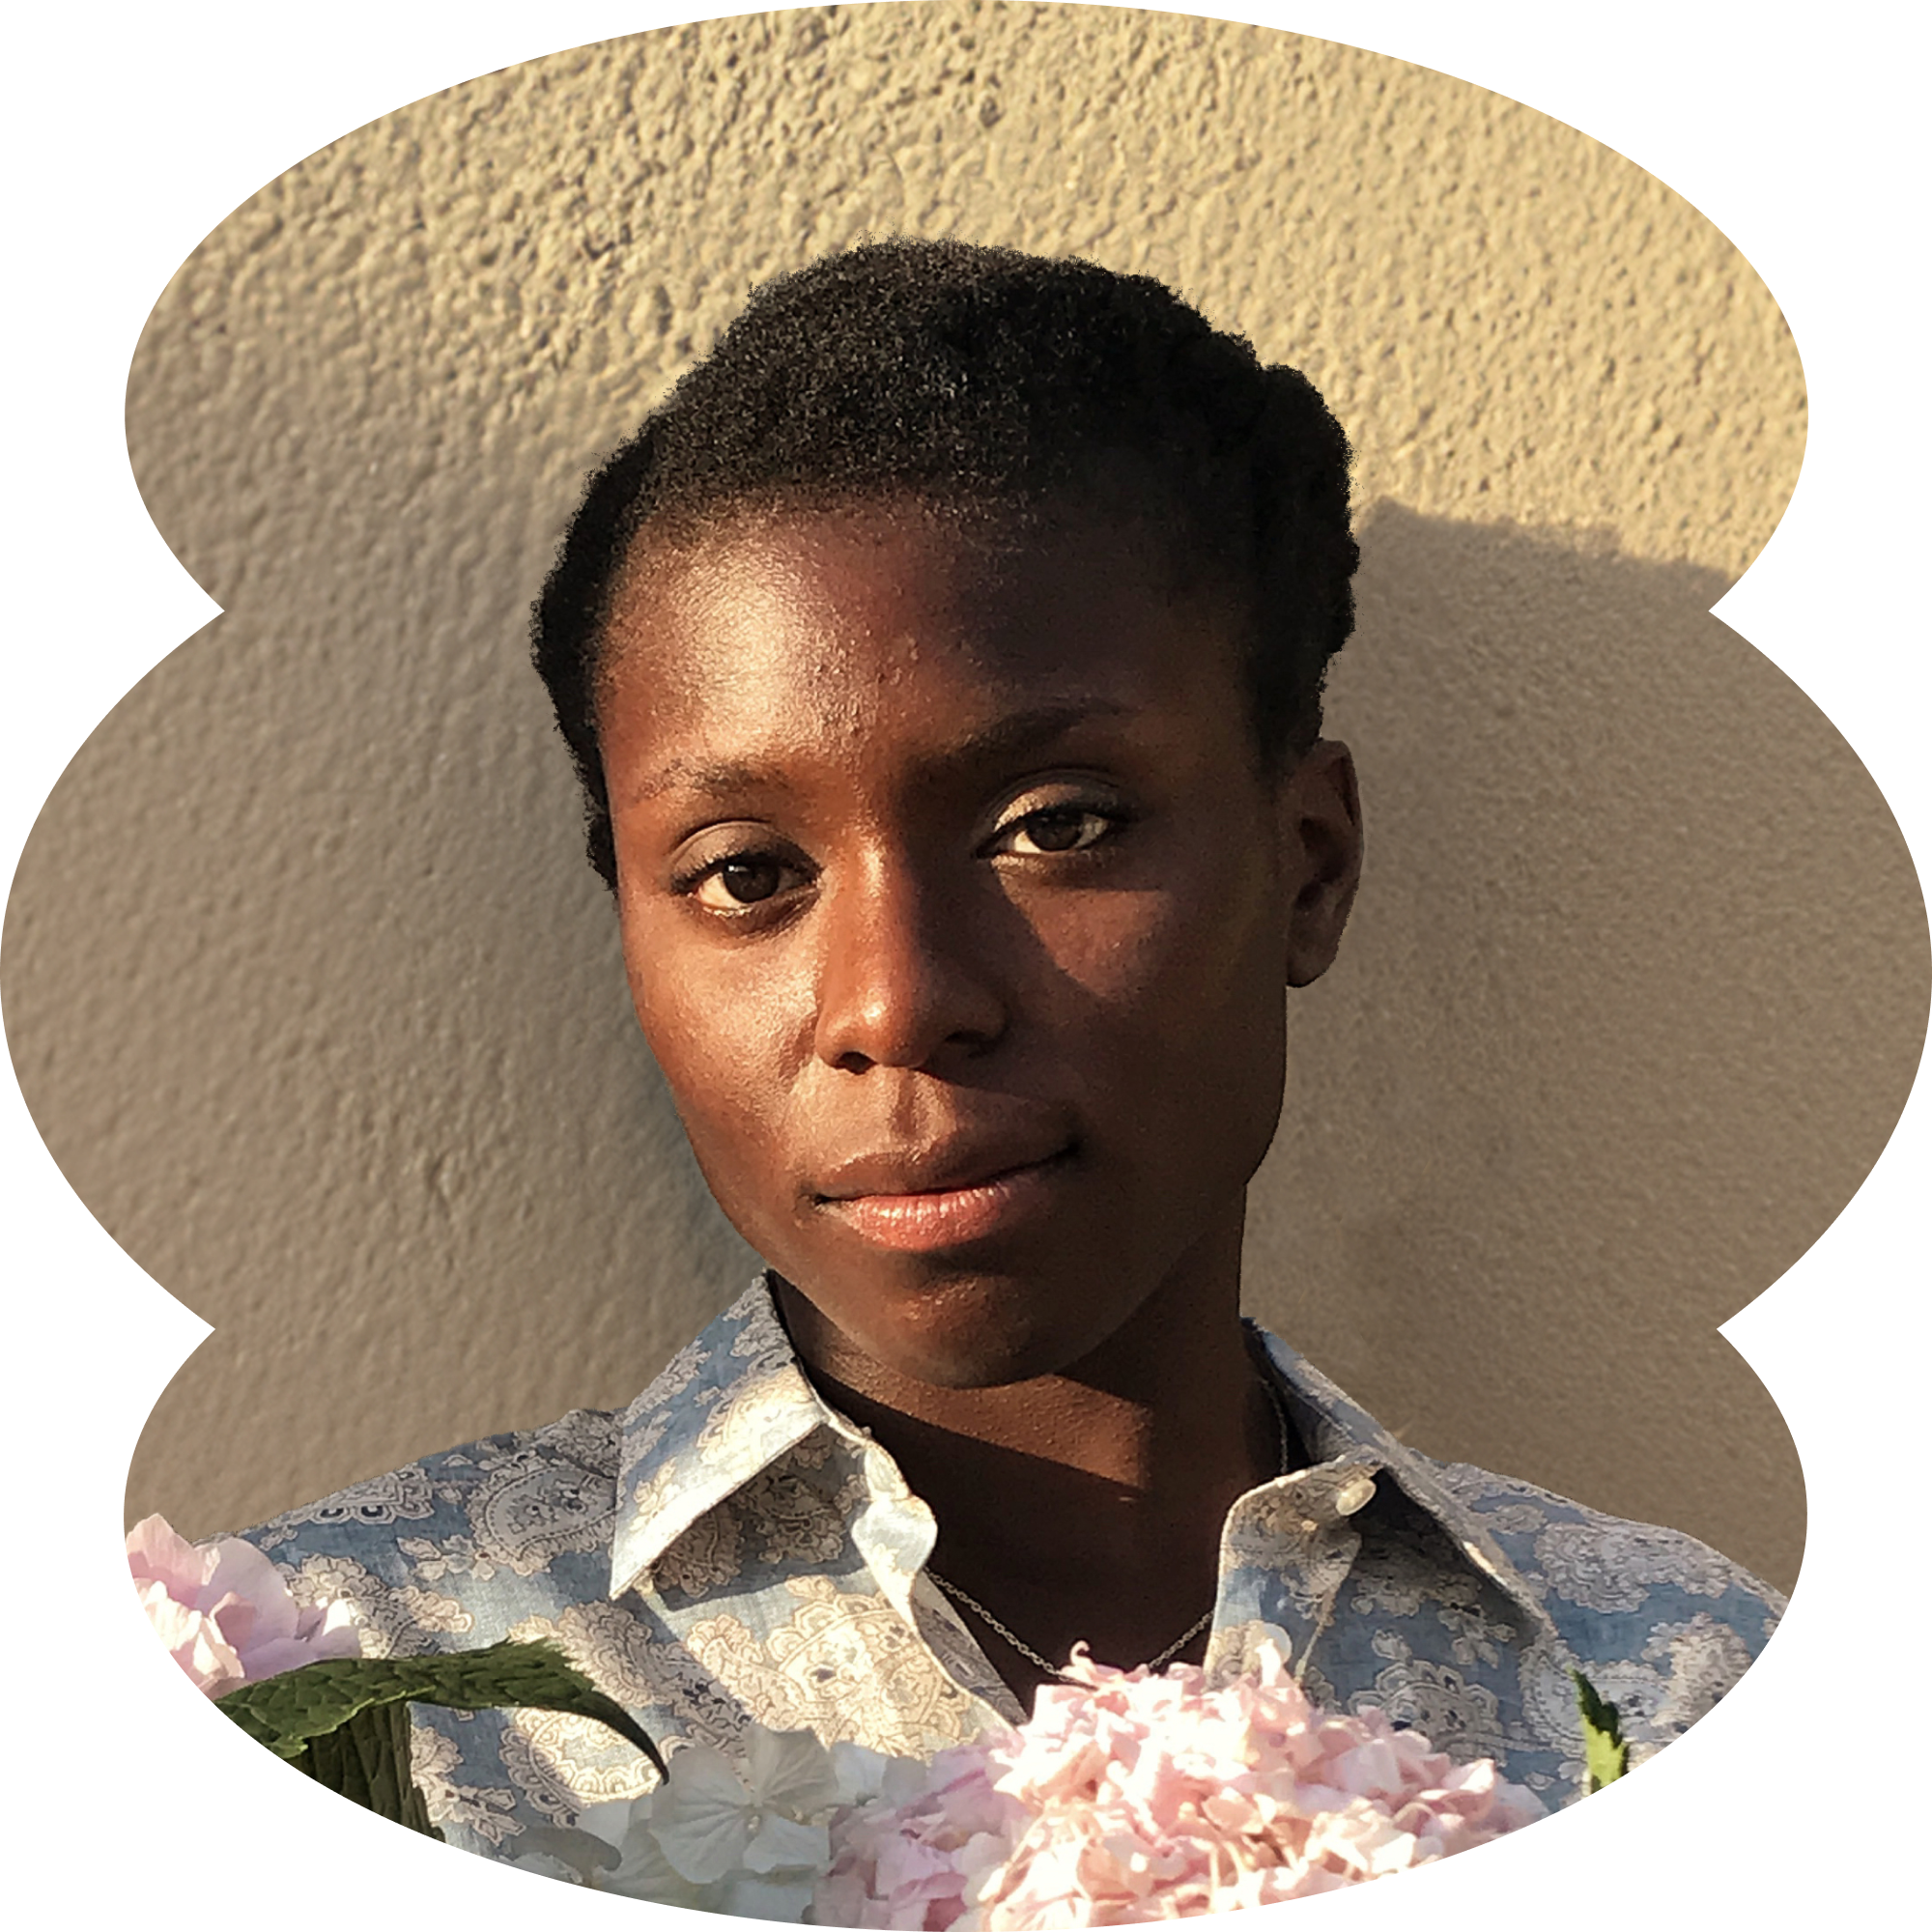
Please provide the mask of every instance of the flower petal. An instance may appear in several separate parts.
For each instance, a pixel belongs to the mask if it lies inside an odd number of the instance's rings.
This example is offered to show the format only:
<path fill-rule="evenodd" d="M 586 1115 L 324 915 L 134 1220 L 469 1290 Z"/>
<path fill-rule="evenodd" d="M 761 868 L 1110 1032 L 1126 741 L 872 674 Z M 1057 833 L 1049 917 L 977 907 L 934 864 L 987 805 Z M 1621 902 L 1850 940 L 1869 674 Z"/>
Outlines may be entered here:
<path fill-rule="evenodd" d="M 761 1809 L 776 1808 L 794 1818 L 806 1818 L 840 1803 L 840 1783 L 830 1752 L 813 1732 L 805 1729 L 780 1732 L 753 1724 L 746 1737 L 744 1780 L 754 1804 Z"/>
<path fill-rule="evenodd" d="M 655 1793 L 648 1827 L 674 1869 L 685 1879 L 705 1885 L 722 1878 L 738 1864 L 753 1836 L 752 1801 L 730 1761 L 713 1747 L 690 1744 L 669 1757 L 668 1781 Z"/>
<path fill-rule="evenodd" d="M 814 1879 L 830 1866 L 832 1854 L 828 1830 L 823 1824 L 805 1824 L 775 1811 L 766 1813 L 741 1859 L 744 1869 L 761 1875 L 783 1869 L 808 1869 Z"/>
<path fill-rule="evenodd" d="M 635 1817 L 621 1847 L 622 1856 L 616 1866 L 592 1872 L 590 1884 L 595 1889 L 637 1899 L 700 1910 L 715 1909 L 717 1886 L 696 1884 L 686 1879 L 671 1865 L 648 1826 L 648 1812 Z"/>

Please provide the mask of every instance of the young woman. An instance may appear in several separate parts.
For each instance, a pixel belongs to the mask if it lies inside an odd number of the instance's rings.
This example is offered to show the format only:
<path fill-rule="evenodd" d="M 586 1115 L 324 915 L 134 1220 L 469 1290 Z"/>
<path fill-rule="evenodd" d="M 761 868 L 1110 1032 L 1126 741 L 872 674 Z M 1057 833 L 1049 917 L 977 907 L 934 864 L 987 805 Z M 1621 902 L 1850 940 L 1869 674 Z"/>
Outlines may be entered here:
<path fill-rule="evenodd" d="M 1351 627 L 1347 440 L 1315 391 L 1145 278 L 954 243 L 863 246 L 769 285 L 590 485 L 536 611 L 535 653 L 585 789 L 591 860 L 613 891 L 635 1006 L 715 1196 L 769 1269 L 630 1406 L 436 1456 L 250 1532 L 306 1598 L 350 1597 L 371 1650 L 418 1651 L 552 1634 L 653 1734 L 730 1745 L 750 1720 L 923 1754 L 1023 1709 L 1077 1640 L 1118 1665 L 1183 1659 L 1230 1669 L 1272 1636 L 1320 1703 L 1383 1706 L 1460 1757 L 1488 1755 L 1556 1803 L 1577 1787 L 1572 1662 L 1621 1704 L 1639 1757 L 1701 1716 L 1764 1645 L 1779 1600 L 1692 1538 L 1608 1519 L 1528 1486 L 1410 1453 L 1237 1306 L 1244 1191 L 1275 1130 L 1284 1083 L 1285 997 L 1334 958 L 1361 867 L 1361 824 L 1349 752 L 1320 735 L 1323 668 Z M 418 1712 L 417 1776 L 447 1837 L 485 1853 L 648 1784 L 644 1763 L 602 1728 L 553 1714 Z"/>

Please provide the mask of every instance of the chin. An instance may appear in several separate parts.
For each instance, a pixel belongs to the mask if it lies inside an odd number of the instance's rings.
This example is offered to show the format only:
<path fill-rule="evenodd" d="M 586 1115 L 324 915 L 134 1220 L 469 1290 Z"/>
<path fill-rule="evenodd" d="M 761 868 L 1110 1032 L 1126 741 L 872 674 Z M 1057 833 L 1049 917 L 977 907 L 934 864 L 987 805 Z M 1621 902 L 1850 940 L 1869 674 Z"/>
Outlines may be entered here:
<path fill-rule="evenodd" d="M 1106 1306 L 1066 1287 L 1057 1293 L 1037 1273 L 1016 1275 L 957 1272 L 868 1299 L 868 1306 L 854 1309 L 846 1296 L 810 1297 L 822 1315 L 863 1354 L 895 1374 L 937 1388 L 965 1389 L 1006 1386 L 1062 1373 L 1086 1356 L 1131 1318 L 1135 1304 Z"/>

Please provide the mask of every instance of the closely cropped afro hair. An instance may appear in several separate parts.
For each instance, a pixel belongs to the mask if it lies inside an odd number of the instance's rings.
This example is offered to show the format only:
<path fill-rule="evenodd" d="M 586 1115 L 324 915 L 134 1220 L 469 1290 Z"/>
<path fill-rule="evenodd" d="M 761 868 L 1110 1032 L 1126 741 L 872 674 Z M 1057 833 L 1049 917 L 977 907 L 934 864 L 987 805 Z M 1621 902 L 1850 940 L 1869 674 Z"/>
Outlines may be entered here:
<path fill-rule="evenodd" d="M 1217 331 L 1161 283 L 1085 263 L 950 242 L 894 240 L 860 245 L 761 285 L 717 345 L 590 479 L 533 612 L 532 650 L 584 790 L 589 860 L 614 887 L 614 849 L 596 724 L 600 650 L 612 585 L 634 547 L 656 527 L 692 529 L 749 507 L 816 508 L 896 497 L 1018 512 L 1079 492 L 1115 505 L 1125 482 L 1135 516 L 1166 539 L 1177 566 L 1246 613 L 1252 715 L 1264 763 L 1279 770 L 1318 735 L 1325 666 L 1352 630 L 1355 548 L 1349 526 L 1349 442 L 1321 396 L 1294 368 L 1262 365 L 1246 338 Z"/>

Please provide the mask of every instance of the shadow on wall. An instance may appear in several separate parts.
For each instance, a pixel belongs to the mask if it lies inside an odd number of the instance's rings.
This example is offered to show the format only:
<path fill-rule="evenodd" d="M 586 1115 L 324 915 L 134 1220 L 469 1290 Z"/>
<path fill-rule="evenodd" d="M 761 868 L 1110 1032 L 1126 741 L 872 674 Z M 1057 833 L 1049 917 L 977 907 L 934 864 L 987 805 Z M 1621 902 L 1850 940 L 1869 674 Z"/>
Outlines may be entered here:
<path fill-rule="evenodd" d="M 1521 1475 L 1617 1513 L 1687 1527 L 1788 1588 L 1803 1549 L 1804 1488 L 1794 1450 L 1767 1391 L 1715 1330 L 1786 1270 L 1841 1211 L 1878 1156 L 1903 1106 L 1924 1039 L 1929 976 L 1924 907 L 1906 847 L 1877 787 L 1824 715 L 1774 666 L 1708 611 L 1727 586 L 1717 572 L 1620 555 L 1608 543 L 1432 520 L 1384 503 L 1364 520 L 1359 632 L 1333 670 L 1328 729 L 1354 745 L 1362 776 L 1370 862 L 1343 961 L 1328 980 L 1292 999 L 1290 1107 L 1252 1197 L 1247 1299 L 1416 1447 Z"/>

